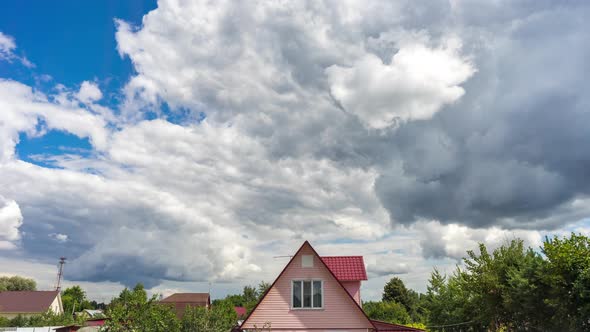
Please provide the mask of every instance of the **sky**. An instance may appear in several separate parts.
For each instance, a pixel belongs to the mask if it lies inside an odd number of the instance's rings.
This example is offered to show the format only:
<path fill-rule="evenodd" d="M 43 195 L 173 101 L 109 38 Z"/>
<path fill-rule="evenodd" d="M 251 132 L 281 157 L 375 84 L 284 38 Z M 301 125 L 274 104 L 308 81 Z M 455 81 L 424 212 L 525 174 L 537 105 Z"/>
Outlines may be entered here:
<path fill-rule="evenodd" d="M 80 284 L 92 299 L 107 301 L 123 289 L 142 281 L 152 293 L 211 291 L 214 299 L 276 277 L 288 260 L 283 256 L 293 254 L 306 239 L 323 255 L 364 255 L 369 278 L 363 285 L 363 298 L 379 300 L 384 283 L 396 275 L 417 291 L 425 291 L 432 268 L 451 273 L 467 252 L 483 242 L 492 249 L 517 237 L 537 249 L 546 236 L 590 232 L 590 93 L 586 73 L 590 72 L 589 3 L 585 1 L 304 1 L 155 1 L 47 2 L 25 0 L 0 4 L 0 274 L 33 277 L 41 290 L 54 287 L 59 256 L 67 257 L 64 286 Z"/>

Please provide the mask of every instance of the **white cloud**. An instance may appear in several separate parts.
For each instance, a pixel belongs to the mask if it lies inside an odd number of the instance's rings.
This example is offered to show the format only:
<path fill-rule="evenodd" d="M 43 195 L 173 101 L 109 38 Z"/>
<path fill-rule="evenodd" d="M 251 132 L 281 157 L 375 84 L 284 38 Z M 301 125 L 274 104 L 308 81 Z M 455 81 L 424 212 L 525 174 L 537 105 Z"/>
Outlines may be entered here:
<path fill-rule="evenodd" d="M 9 60 L 15 57 L 14 53 L 13 52 L 16 47 L 14 40 L 11 36 L 5 35 L 4 33 L 0 32 L 0 59 L 7 60 Z"/>
<path fill-rule="evenodd" d="M 511 158 L 509 163 L 493 159 L 511 147 L 518 147 L 518 157 L 544 152 L 535 146 L 506 143 L 507 134 L 523 131 L 493 123 L 498 101 L 520 108 L 501 98 L 535 84 L 524 74 L 520 86 L 511 77 L 488 75 L 501 54 L 527 59 L 504 66 L 506 72 L 538 60 L 528 73 L 542 72 L 543 52 L 499 50 L 490 41 L 511 39 L 503 27 L 516 26 L 503 20 L 500 30 L 464 29 L 448 22 L 462 22 L 463 17 L 414 2 L 229 2 L 188 2 L 160 1 L 157 9 L 144 16 L 140 28 L 117 20 L 117 46 L 121 55 L 131 58 L 135 73 L 122 91 L 124 102 L 114 111 L 99 104 L 103 93 L 94 82 L 83 81 L 78 89 L 57 85 L 57 93 L 42 93 L 19 82 L 0 80 L 0 193 L 17 201 L 25 219 L 17 253 L 52 263 L 66 249 L 70 258 L 65 278 L 85 280 L 98 294 L 106 279 L 131 285 L 139 280 L 163 290 L 202 286 L 209 280 L 224 290 L 275 278 L 284 263 L 271 257 L 291 254 L 306 238 L 314 243 L 321 254 L 363 254 L 371 277 L 364 298 L 377 298 L 386 278 L 397 272 L 412 287 L 423 290 L 433 263 L 422 256 L 437 257 L 448 267 L 479 241 L 495 246 L 515 234 L 535 244 L 540 234 L 518 228 L 563 224 L 563 218 L 573 220 L 586 214 L 588 203 L 581 199 L 566 202 L 567 209 L 545 213 L 543 204 L 563 197 L 542 192 L 550 183 L 564 192 L 570 178 L 555 175 L 555 168 Z M 88 157 L 68 153 L 39 157 L 62 169 L 49 169 L 19 160 L 14 149 L 20 133 L 39 137 L 51 129 L 66 131 L 91 141 L 93 149 Z M 476 229 L 457 224 L 417 223 L 412 219 L 431 211 L 452 221 L 458 210 L 472 208 L 482 215 L 492 210 L 481 223 L 516 229 L 512 231 L 497 227 Z M 538 219 L 522 218 L 519 213 L 541 201 Z M 395 117 L 404 121 L 398 130 L 365 130 L 389 126 Z M 542 134 L 524 132 L 535 141 L 552 136 L 553 129 Z M 505 174 L 513 174 L 532 186 L 515 185 Z M 461 186 L 453 186 L 453 179 L 474 179 Z M 105 283 L 109 292 L 121 289 L 116 283 Z M 172 108 L 172 116 L 158 106 L 164 102 Z M 498 86 L 508 86 L 509 93 L 495 94 Z M 471 53 L 490 52 L 472 60 Z M 392 220 L 408 226 L 391 228 Z M 498 219 L 496 209 L 509 212 Z M 588 131 L 581 125 L 578 140 Z M 6 44 L 12 55 L 16 46 Z"/>
<path fill-rule="evenodd" d="M 508 230 L 495 227 L 476 229 L 457 224 L 452 224 L 444 225 L 437 221 L 429 221 L 427 222 L 419 222 L 414 227 L 421 232 L 421 236 L 420 243 L 425 257 L 431 257 L 435 258 L 446 257 L 452 258 L 458 260 L 466 256 L 466 250 L 477 250 L 479 243 L 484 243 L 490 251 L 503 245 L 514 239 L 522 239 L 525 245 L 534 248 L 538 248 L 542 243 L 543 237 L 542 232 L 533 230 L 522 230 L 516 229 Z"/>
<path fill-rule="evenodd" d="M 24 132 L 33 136 L 41 134 L 50 129 L 67 131 L 82 138 L 87 137 L 98 150 L 105 150 L 109 133 L 106 127 L 106 121 L 101 117 L 95 115 L 85 109 L 73 106 L 71 100 L 65 94 L 53 96 L 56 100 L 52 101 L 44 94 L 16 81 L 0 79 L 0 161 L 13 158 L 15 146 L 18 140 L 18 132 Z"/>
<path fill-rule="evenodd" d="M 20 238 L 19 228 L 22 225 L 23 219 L 19 205 L 13 200 L 7 200 L 0 195 L 0 250 L 12 249 L 16 249 L 16 243 Z"/>
<path fill-rule="evenodd" d="M 68 241 L 68 237 L 66 234 L 56 233 L 52 233 L 48 235 L 50 236 L 49 237 L 53 239 L 58 242 L 63 243 L 67 242 Z"/>
<path fill-rule="evenodd" d="M 4 60 L 10 62 L 11 62 L 15 59 L 19 61 L 22 65 L 28 68 L 34 68 L 35 64 L 33 63 L 24 56 L 17 56 L 14 52 L 17 47 L 13 37 L 5 34 L 0 31 L 0 60 Z"/>
<path fill-rule="evenodd" d="M 83 103 L 89 103 L 94 102 L 102 98 L 102 93 L 99 88 L 97 84 L 87 81 L 83 81 L 79 90 L 75 97 Z"/>
<path fill-rule="evenodd" d="M 370 128 L 382 128 L 392 125 L 395 121 L 420 120 L 429 119 L 445 105 L 456 101 L 466 92 L 459 85 L 472 76 L 475 71 L 471 63 L 460 54 L 461 43 L 455 37 L 446 41 L 444 45 L 433 49 L 419 41 L 402 44 L 399 50 L 392 56 L 390 64 L 384 63 L 378 56 L 369 53 L 353 63 L 350 67 L 335 65 L 326 69 L 330 85 L 330 91 L 346 110 L 358 116 Z"/>

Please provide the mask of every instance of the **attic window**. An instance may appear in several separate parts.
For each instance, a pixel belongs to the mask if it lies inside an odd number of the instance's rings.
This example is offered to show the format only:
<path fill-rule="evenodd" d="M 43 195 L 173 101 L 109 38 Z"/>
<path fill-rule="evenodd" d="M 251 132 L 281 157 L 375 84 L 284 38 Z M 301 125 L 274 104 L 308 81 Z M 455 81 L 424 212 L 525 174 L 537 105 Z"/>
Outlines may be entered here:
<path fill-rule="evenodd" d="M 320 280 L 292 280 L 292 309 L 323 309 L 323 282 Z"/>
<path fill-rule="evenodd" d="M 313 267 L 313 255 L 302 255 L 302 267 L 307 268 Z"/>

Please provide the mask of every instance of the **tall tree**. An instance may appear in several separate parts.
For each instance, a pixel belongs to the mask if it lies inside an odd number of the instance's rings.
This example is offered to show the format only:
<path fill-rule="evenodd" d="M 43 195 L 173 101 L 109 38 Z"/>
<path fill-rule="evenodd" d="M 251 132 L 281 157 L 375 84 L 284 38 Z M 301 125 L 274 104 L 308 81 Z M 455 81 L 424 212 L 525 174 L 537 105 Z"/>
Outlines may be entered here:
<path fill-rule="evenodd" d="M 363 309 L 368 316 L 372 319 L 393 323 L 398 324 L 406 324 L 411 323 L 412 320 L 410 316 L 403 305 L 397 302 L 393 301 L 389 301 L 375 302 L 369 301 L 363 303 Z"/>
<path fill-rule="evenodd" d="M 0 277 L 0 291 L 32 291 L 36 290 L 36 282 L 35 280 L 18 276 L 14 276 L 10 277 Z"/>
<path fill-rule="evenodd" d="M 555 237 L 551 239 L 546 239 L 543 246 L 543 253 L 547 257 L 546 276 L 547 283 L 552 286 L 549 290 L 550 298 L 546 301 L 555 311 L 555 325 L 561 325 L 565 330 L 574 331 L 590 331 L 590 238 L 579 234 L 572 233 L 568 238 Z"/>
<path fill-rule="evenodd" d="M 238 318 L 233 305 L 230 301 L 224 300 L 218 302 L 209 309 L 202 307 L 191 307 L 186 310 L 181 321 L 181 332 L 191 332 L 195 331 L 202 332 L 211 332 L 230 331 L 232 327 L 236 326 Z"/>
<path fill-rule="evenodd" d="M 91 309 L 93 308 L 91 304 L 86 297 L 85 291 L 79 286 L 75 285 L 64 290 L 61 295 L 62 297 L 62 301 L 65 313 L 71 314 L 75 311 L 80 311 L 86 309 Z"/>
<path fill-rule="evenodd" d="M 146 292 L 142 284 L 137 284 L 132 291 L 126 288 L 120 293 L 118 298 L 113 299 L 107 310 L 107 314 L 110 318 L 106 323 L 104 327 L 104 331 L 119 332 L 143 331 L 160 332 L 178 332 L 180 329 L 180 323 L 175 314 L 170 307 L 159 303 L 156 294 L 149 299 Z"/>

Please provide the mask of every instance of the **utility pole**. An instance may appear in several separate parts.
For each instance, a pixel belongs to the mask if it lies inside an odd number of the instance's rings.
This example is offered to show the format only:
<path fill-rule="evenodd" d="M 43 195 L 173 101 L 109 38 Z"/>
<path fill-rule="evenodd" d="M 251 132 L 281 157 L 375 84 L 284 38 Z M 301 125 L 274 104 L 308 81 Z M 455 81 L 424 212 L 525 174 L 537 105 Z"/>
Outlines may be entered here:
<path fill-rule="evenodd" d="M 66 257 L 60 257 L 58 272 L 56 290 L 59 292 L 61 289 L 61 282 L 63 275 L 63 267 L 65 263 L 66 259 Z"/>

